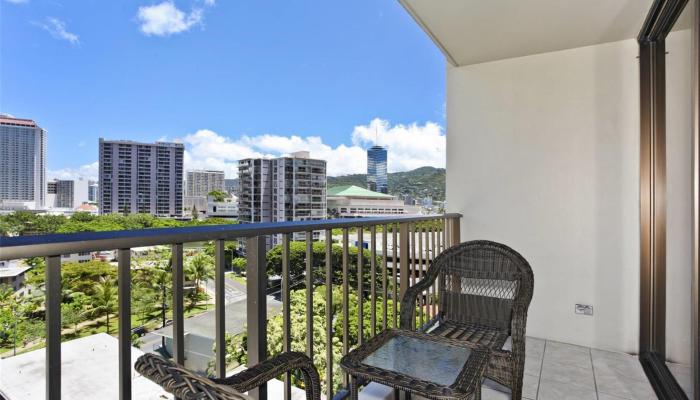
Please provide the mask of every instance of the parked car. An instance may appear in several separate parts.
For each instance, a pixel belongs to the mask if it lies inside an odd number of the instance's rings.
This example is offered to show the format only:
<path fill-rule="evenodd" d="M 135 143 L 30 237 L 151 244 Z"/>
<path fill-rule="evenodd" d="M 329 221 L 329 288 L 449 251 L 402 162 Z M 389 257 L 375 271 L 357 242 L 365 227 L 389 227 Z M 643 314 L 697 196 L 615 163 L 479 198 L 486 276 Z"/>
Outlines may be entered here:
<path fill-rule="evenodd" d="M 137 326 L 139 327 L 132 328 L 131 331 L 132 335 L 135 334 L 139 336 L 140 337 L 144 336 L 147 332 L 147 329 L 143 326 Z"/>

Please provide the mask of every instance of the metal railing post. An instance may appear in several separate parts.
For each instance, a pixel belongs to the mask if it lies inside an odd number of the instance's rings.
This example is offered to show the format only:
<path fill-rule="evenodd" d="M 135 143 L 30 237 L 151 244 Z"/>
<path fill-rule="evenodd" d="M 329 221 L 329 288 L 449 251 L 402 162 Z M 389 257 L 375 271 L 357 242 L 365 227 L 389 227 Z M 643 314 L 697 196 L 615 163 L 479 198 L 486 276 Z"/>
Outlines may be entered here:
<path fill-rule="evenodd" d="M 399 286 L 400 300 L 403 300 L 405 293 L 409 286 L 409 282 L 410 270 L 409 266 L 410 262 L 410 253 L 409 230 L 409 223 L 405 222 L 399 223 Z"/>
<path fill-rule="evenodd" d="M 61 287 L 61 255 L 46 257 L 45 277 L 46 331 L 46 400 L 61 400 L 61 312 L 60 307 L 62 298 Z"/>
<path fill-rule="evenodd" d="M 342 297 L 343 333 L 343 349 L 342 354 L 345 355 L 349 352 L 349 299 L 349 271 L 348 273 L 349 265 L 349 235 L 348 228 L 343 228 L 342 233 L 342 276 L 343 274 L 342 283 L 342 288 L 343 292 Z M 342 375 L 343 379 L 343 385 L 347 388 L 349 379 L 347 373 Z"/>
<path fill-rule="evenodd" d="M 364 231 L 364 227 L 361 226 L 357 228 L 358 255 L 357 258 L 357 283 L 358 311 L 357 315 L 358 339 L 358 344 L 362 346 L 364 337 L 364 321 L 363 298 L 364 289 L 363 285 L 364 277 L 363 269 L 364 261 L 364 240 L 363 235 Z"/>
<path fill-rule="evenodd" d="M 326 399 L 332 399 L 333 397 L 333 333 L 333 290 L 332 286 L 333 278 L 332 251 L 332 231 L 328 229 L 325 233 L 325 246 L 326 288 L 326 310 L 325 314 L 326 322 L 326 391 Z"/>
<path fill-rule="evenodd" d="M 283 351 L 287 352 L 291 351 L 291 315 L 290 292 L 290 279 L 291 279 L 289 267 L 290 259 L 290 234 L 283 234 L 282 241 L 282 271 L 281 292 L 283 323 Z M 292 396 L 291 391 L 291 382 L 292 376 L 290 372 L 285 373 L 284 392 L 284 400 L 291 400 Z"/>
<path fill-rule="evenodd" d="M 131 391 L 131 295 L 131 277 L 130 273 L 131 249 L 118 249 L 118 300 L 119 306 L 118 310 L 119 320 L 118 326 L 119 368 L 119 400 L 130 400 L 132 396 Z"/>
<path fill-rule="evenodd" d="M 267 281 L 265 236 L 247 237 L 246 245 L 247 265 L 246 269 L 247 305 L 247 311 L 248 365 L 252 366 L 263 361 L 267 358 L 267 317 L 266 296 L 265 292 Z M 263 384 L 259 387 L 248 392 L 256 400 L 267 400 L 267 385 Z"/>
<path fill-rule="evenodd" d="M 226 352 L 225 345 L 225 257 L 225 240 L 217 240 L 215 243 L 215 328 L 215 341 L 216 353 L 215 358 L 216 376 L 219 378 L 224 378 L 226 374 L 226 369 L 225 356 Z"/>
<path fill-rule="evenodd" d="M 313 335 L 313 300 L 314 290 L 313 285 L 314 281 L 313 258 L 313 234 L 311 231 L 307 231 L 305 236 L 306 252 L 306 267 L 305 271 L 306 293 L 306 351 L 308 356 L 313 359 L 313 344 L 314 340 Z"/>
<path fill-rule="evenodd" d="M 185 361 L 184 350 L 184 276 L 183 253 L 183 243 L 172 244 L 172 276 L 173 282 L 172 286 L 173 340 L 173 355 L 175 363 L 184 366 Z"/>
<path fill-rule="evenodd" d="M 452 246 L 459 244 L 461 242 L 460 235 L 460 217 L 454 217 L 449 219 L 450 223 L 450 241 L 449 245 Z"/>

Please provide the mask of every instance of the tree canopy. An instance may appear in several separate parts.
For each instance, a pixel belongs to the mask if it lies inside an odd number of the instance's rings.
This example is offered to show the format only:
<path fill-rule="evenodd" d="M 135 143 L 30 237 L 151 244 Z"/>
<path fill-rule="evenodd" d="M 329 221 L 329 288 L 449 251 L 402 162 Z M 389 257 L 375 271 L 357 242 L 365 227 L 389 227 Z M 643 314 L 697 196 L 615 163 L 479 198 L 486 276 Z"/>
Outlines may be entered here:
<path fill-rule="evenodd" d="M 143 229 L 220 224 L 231 224 L 231 221 L 219 218 L 210 218 L 203 220 L 182 221 L 173 219 L 157 217 L 149 214 L 129 214 L 125 215 L 119 214 L 94 215 L 82 212 L 75 213 L 70 218 L 60 215 L 41 215 L 26 211 L 18 211 L 0 216 L 0 236 L 18 236 L 34 234 L 66 233 L 108 231 Z"/>
<path fill-rule="evenodd" d="M 314 364 L 319 372 L 324 390 L 327 384 L 326 379 L 326 345 L 327 341 L 326 332 L 326 289 L 323 285 L 314 289 L 313 300 L 312 317 L 314 321 L 312 334 L 314 346 L 313 358 Z M 306 352 L 306 342 L 308 333 L 306 329 L 306 289 L 295 290 L 290 293 L 291 343 L 291 351 Z M 343 327 L 344 323 L 342 308 L 342 288 L 334 286 L 332 300 L 333 330 L 334 334 L 332 338 L 333 354 L 333 373 L 334 391 L 338 390 L 342 380 L 342 371 L 338 365 L 342 354 Z M 268 336 L 267 341 L 269 358 L 283 352 L 283 316 L 279 313 L 268 320 Z M 245 332 L 235 337 L 227 336 L 226 354 L 227 364 L 243 364 L 247 362 L 247 336 Z M 348 341 L 351 348 L 358 344 L 358 297 L 355 291 L 350 291 L 348 307 Z M 363 302 L 363 326 L 364 338 L 371 337 L 370 312 L 372 305 L 366 298 Z M 382 302 L 379 298 L 376 305 L 377 325 L 377 332 L 383 328 L 382 314 Z M 391 317 L 393 313 L 394 302 L 389 298 L 387 302 L 388 327 L 394 327 Z"/>
<path fill-rule="evenodd" d="M 216 190 L 212 191 L 207 194 L 212 197 L 215 202 L 224 202 L 226 197 L 227 197 L 227 193 L 222 191 Z"/>
<path fill-rule="evenodd" d="M 306 242 L 298 241 L 291 241 L 290 245 L 289 262 L 290 273 L 293 279 L 304 275 L 306 267 Z M 319 241 L 312 244 L 312 266 L 314 273 L 314 282 L 324 283 L 326 271 L 326 246 L 325 242 Z M 268 251 L 266 258 L 268 275 L 282 276 L 282 245 L 277 245 Z M 343 255 L 342 246 L 333 243 L 331 258 L 334 284 L 342 284 L 342 263 Z M 358 248 L 353 246 L 348 248 L 348 282 L 354 288 L 357 283 Z M 369 284 L 371 272 L 371 252 L 363 248 L 363 274 L 365 286 Z M 380 269 L 381 257 L 377 256 L 376 262 L 378 272 Z"/>

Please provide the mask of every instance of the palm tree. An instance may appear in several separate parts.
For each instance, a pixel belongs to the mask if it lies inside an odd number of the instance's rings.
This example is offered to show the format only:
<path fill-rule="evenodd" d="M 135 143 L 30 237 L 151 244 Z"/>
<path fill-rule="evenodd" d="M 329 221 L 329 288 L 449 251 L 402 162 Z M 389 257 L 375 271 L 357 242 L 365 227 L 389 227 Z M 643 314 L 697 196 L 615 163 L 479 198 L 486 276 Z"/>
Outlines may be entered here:
<path fill-rule="evenodd" d="M 90 300 L 92 300 L 90 309 L 87 312 L 94 316 L 99 316 L 106 315 L 107 329 L 107 333 L 110 334 L 110 329 L 109 320 L 110 314 L 115 312 L 117 307 L 117 288 L 113 279 L 106 277 L 101 277 L 99 281 L 93 286 L 94 293 Z"/>
<path fill-rule="evenodd" d="M 166 322 L 167 302 L 167 292 L 172 283 L 171 273 L 167 264 L 161 263 L 159 266 L 155 267 L 151 270 L 150 283 L 155 290 L 154 297 L 154 304 L 160 303 L 160 309 L 162 317 L 162 326 L 164 327 Z"/>
<path fill-rule="evenodd" d="M 191 258 L 186 268 L 186 274 L 188 278 L 193 281 L 198 289 L 202 282 L 214 277 L 214 273 L 213 258 L 204 253 L 200 253 Z"/>
<path fill-rule="evenodd" d="M 194 305 L 196 305 L 196 301 L 200 286 L 203 281 L 213 278 L 214 274 L 213 258 L 204 253 L 199 253 L 190 259 L 185 271 L 188 279 L 194 281 L 195 288 L 194 299 Z"/>

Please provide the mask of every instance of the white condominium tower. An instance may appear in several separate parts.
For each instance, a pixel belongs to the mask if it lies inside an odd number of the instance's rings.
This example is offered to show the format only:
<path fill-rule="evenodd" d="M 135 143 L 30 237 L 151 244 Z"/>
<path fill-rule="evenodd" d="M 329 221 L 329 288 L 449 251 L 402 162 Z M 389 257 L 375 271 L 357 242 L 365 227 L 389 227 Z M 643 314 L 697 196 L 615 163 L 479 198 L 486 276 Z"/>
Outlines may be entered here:
<path fill-rule="evenodd" d="M 212 191 L 225 191 L 224 178 L 224 171 L 208 170 L 188 170 L 186 174 L 186 187 L 185 196 L 192 196 L 205 197 Z"/>
<path fill-rule="evenodd" d="M 183 167 L 184 145 L 179 143 L 142 143 L 124 140 L 107 140 L 100 138 L 99 145 L 99 209 L 101 214 L 118 213 L 146 213 L 158 216 L 177 217 L 182 216 L 183 206 Z"/>
<path fill-rule="evenodd" d="M 46 131 L 39 127 L 33 120 L 16 118 L 0 113 L 0 208 L 41 209 L 45 206 L 46 190 Z"/>

